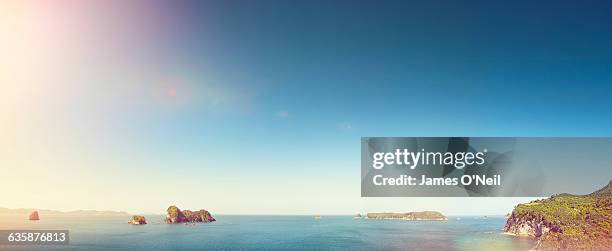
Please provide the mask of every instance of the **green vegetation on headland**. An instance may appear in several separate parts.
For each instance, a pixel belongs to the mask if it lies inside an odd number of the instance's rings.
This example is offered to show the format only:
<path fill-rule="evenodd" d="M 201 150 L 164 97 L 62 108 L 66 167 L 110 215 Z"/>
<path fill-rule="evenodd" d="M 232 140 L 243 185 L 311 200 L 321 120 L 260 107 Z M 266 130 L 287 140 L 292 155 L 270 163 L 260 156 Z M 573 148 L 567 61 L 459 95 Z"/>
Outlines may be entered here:
<path fill-rule="evenodd" d="M 448 220 L 445 216 L 439 212 L 433 211 L 424 211 L 420 212 L 396 213 L 368 213 L 366 218 L 373 219 L 387 219 L 410 220 Z"/>
<path fill-rule="evenodd" d="M 503 231 L 513 234 L 538 238 L 536 249 L 569 249 L 573 250 L 580 249 L 612 249 L 612 180 L 607 186 L 591 194 L 582 196 L 567 194 L 559 194 L 547 199 L 536 200 L 528 203 L 517 205 L 508 219 Z"/>

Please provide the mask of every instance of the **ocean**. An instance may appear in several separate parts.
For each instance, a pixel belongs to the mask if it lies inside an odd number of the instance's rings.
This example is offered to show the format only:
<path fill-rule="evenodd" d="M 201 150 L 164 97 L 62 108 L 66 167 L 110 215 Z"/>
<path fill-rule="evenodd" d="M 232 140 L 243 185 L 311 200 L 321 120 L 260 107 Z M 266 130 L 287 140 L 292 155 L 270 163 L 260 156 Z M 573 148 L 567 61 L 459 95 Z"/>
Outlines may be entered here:
<path fill-rule="evenodd" d="M 0 215 L 0 229 L 66 229 L 70 231 L 70 245 L 58 246 L 26 246 L 8 245 L 0 246 L 0 250 L 168 250 L 496 250 L 529 250 L 535 243 L 528 238 L 510 236 L 501 233 L 506 220 L 503 216 L 493 217 L 455 216 L 446 221 L 414 221 L 355 219 L 351 216 L 322 216 L 320 220 L 310 216 L 226 215 L 215 215 L 217 222 L 193 224 L 163 224 L 163 215 L 146 215 L 149 225 L 128 225 L 129 216 L 101 216 L 41 215 L 41 221 L 29 221 L 22 215 Z"/>

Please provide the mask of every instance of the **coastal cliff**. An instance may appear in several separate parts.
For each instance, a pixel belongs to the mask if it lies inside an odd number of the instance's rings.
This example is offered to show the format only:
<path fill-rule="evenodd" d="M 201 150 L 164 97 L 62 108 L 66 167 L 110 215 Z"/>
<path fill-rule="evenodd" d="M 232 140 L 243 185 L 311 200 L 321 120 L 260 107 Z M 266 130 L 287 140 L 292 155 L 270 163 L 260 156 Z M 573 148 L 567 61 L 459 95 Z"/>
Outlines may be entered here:
<path fill-rule="evenodd" d="M 607 186 L 591 194 L 582 196 L 567 194 L 554 195 L 550 198 L 517 205 L 508 219 L 504 228 L 504 232 L 515 235 L 532 237 L 537 239 L 536 249 L 612 249 L 612 180 Z"/>
<path fill-rule="evenodd" d="M 198 211 L 180 210 L 177 206 L 173 205 L 167 209 L 167 214 L 165 222 L 170 224 L 175 223 L 185 223 L 202 222 L 206 223 L 208 222 L 212 222 L 216 221 L 208 211 L 202 209 Z"/>
<path fill-rule="evenodd" d="M 447 217 L 439 212 L 433 211 L 424 211 L 420 212 L 396 213 L 368 213 L 367 216 L 368 219 L 386 219 L 409 220 L 447 220 Z"/>

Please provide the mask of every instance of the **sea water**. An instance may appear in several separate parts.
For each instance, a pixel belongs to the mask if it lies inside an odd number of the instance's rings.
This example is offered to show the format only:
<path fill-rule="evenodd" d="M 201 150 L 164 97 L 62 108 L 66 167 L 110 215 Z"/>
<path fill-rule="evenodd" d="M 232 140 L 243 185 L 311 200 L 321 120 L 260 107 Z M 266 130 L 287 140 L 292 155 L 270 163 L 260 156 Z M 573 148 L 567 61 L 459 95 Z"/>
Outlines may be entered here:
<path fill-rule="evenodd" d="M 41 215 L 41 221 L 29 221 L 21 215 L 0 215 L 0 229 L 66 229 L 70 231 L 70 241 L 68 246 L 0 246 L 1 250 L 209 250 L 386 250 L 528 250 L 535 244 L 529 238 L 509 236 L 501 233 L 506 220 L 502 217 L 476 217 L 472 216 L 450 217 L 448 221 L 418 221 L 355 219 L 351 216 L 323 216 L 319 219 L 309 216 L 227 215 L 215 215 L 217 221 L 212 223 L 184 224 L 163 224 L 163 215 L 146 215 L 149 225 L 128 225 L 128 216 L 97 216 Z"/>

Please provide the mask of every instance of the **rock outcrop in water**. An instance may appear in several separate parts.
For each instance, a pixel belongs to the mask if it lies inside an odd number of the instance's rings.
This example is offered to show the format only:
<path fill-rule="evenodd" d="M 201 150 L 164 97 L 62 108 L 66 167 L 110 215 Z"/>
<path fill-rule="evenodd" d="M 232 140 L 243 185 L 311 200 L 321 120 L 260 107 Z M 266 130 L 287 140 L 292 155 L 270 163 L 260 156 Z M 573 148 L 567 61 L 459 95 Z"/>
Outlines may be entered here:
<path fill-rule="evenodd" d="M 144 216 L 140 215 L 134 215 L 130 221 L 127 223 L 134 225 L 142 225 L 147 224 L 146 219 Z"/>
<path fill-rule="evenodd" d="M 560 194 L 547 199 L 538 200 L 516 206 L 507 221 L 503 230 L 507 233 L 522 236 L 529 236 L 537 239 L 536 249 L 563 249 L 576 250 L 581 249 L 612 250 L 612 180 L 607 186 L 591 194 L 582 196 L 567 194 Z"/>
<path fill-rule="evenodd" d="M 368 213 L 367 216 L 368 219 L 385 219 L 408 220 L 447 220 L 447 217 L 439 212 L 433 211 L 424 211 L 420 212 L 396 213 Z"/>
<path fill-rule="evenodd" d="M 34 220 L 40 220 L 39 216 L 38 211 L 34 211 L 32 212 L 31 212 L 29 216 L 29 220 L 33 221 Z"/>
<path fill-rule="evenodd" d="M 202 222 L 207 223 L 216 221 L 208 211 L 202 209 L 198 211 L 194 211 L 186 210 L 181 211 L 177 206 L 173 205 L 167 209 L 167 214 L 165 222 L 170 224 L 177 223 L 185 223 Z"/>

